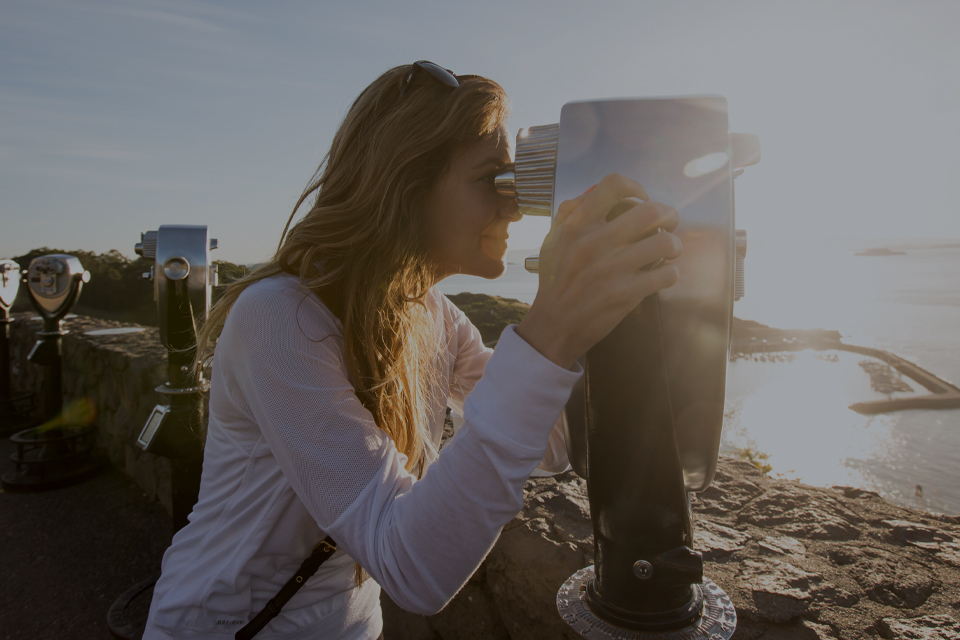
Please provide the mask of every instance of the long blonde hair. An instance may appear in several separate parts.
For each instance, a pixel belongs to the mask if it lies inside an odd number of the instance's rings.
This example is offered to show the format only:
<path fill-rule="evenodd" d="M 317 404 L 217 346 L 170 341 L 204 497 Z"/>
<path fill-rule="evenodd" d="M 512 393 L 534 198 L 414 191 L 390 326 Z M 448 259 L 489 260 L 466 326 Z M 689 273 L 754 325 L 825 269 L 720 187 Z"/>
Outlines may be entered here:
<path fill-rule="evenodd" d="M 432 265 L 424 248 L 423 204 L 426 196 L 460 148 L 499 133 L 509 112 L 506 94 L 496 82 L 477 76 L 460 76 L 461 85 L 454 89 L 417 73 L 402 96 L 399 91 L 412 67 L 405 65 L 385 72 L 359 95 L 342 121 L 328 153 L 294 207 L 274 257 L 251 274 L 231 284 L 212 310 L 198 337 L 198 354 L 203 354 L 220 333 L 232 305 L 246 288 L 261 279 L 284 273 L 299 276 L 302 286 L 316 294 L 343 324 L 343 356 L 358 398 L 407 459 L 407 470 L 419 469 L 430 443 L 428 427 L 430 368 L 440 346 L 423 301 L 433 281 Z M 290 226 L 298 210 L 311 194 L 316 194 L 312 207 L 297 223 Z"/>

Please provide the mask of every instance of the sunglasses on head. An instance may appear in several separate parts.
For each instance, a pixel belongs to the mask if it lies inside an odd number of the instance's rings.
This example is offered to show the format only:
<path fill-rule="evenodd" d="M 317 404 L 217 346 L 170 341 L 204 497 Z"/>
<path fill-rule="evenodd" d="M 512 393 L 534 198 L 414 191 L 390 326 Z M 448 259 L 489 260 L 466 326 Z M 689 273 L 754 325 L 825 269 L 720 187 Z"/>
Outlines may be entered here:
<path fill-rule="evenodd" d="M 455 89 L 461 85 L 458 79 L 452 71 L 445 69 L 434 63 L 426 60 L 414 62 L 400 89 L 400 96 L 402 96 L 419 70 L 421 71 L 436 81 Z"/>

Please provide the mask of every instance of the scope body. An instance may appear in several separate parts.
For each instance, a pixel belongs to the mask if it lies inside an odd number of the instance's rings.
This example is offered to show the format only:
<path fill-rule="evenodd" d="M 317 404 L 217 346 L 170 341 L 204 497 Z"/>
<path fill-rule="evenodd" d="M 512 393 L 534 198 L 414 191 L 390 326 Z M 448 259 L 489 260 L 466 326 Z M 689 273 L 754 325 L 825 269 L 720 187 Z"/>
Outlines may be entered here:
<path fill-rule="evenodd" d="M 210 261 L 210 250 L 217 248 L 217 241 L 209 236 L 208 227 L 201 225 L 162 225 L 157 230 L 144 232 L 135 247 L 136 254 L 154 262 L 144 277 L 153 281 L 161 344 L 167 349 L 168 365 L 168 381 L 156 388 L 166 401 L 155 406 L 136 441 L 140 449 L 171 459 L 173 526 L 178 529 L 185 525 L 198 493 L 203 449 L 202 396 L 206 384 L 201 375 L 196 348 L 197 331 L 209 312 L 212 287 L 217 284 L 217 267 Z"/>
<path fill-rule="evenodd" d="M 9 326 L 12 320 L 9 313 L 16 299 L 22 277 L 19 264 L 12 260 L 0 260 L 0 419 L 5 421 L 7 417 L 15 412 L 11 399 L 10 357 L 9 344 Z"/>
<path fill-rule="evenodd" d="M 559 203 L 579 196 L 612 172 L 640 181 L 651 200 L 676 207 L 681 222 L 675 231 L 685 248 L 675 263 L 680 275 L 676 285 L 647 298 L 584 357 L 585 374 L 564 412 L 568 453 L 575 471 L 587 481 L 596 550 L 596 565 L 574 574 L 558 595 L 558 607 L 566 622 L 585 638 L 624 637 L 617 633 L 668 634 L 661 637 L 729 638 L 735 626 L 735 611 L 723 592 L 703 576 L 703 558 L 692 548 L 693 529 L 687 493 L 707 488 L 715 473 L 721 434 L 729 340 L 736 283 L 741 280 L 745 238 L 738 242 L 734 222 L 733 178 L 740 167 L 760 160 L 755 138 L 728 133 L 727 101 L 719 95 L 673 98 L 619 99 L 576 102 L 564 105 L 558 124 L 532 127 L 518 136 L 514 165 L 496 179 L 501 194 L 514 195 L 523 214 L 555 216 Z M 529 270 L 539 269 L 537 256 L 527 260 Z"/>

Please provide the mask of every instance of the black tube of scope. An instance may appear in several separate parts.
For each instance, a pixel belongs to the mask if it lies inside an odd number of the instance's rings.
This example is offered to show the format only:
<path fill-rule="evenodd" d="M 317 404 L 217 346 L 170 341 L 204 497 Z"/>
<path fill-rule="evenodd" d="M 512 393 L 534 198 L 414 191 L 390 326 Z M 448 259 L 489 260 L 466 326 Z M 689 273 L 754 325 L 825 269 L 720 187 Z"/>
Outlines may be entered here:
<path fill-rule="evenodd" d="M 8 311 L 4 308 L 0 306 L 0 408 L 5 409 L 9 408 L 7 405 L 11 399 L 10 352 L 9 342 L 10 338 L 10 326 L 13 321 L 8 315 Z"/>
<path fill-rule="evenodd" d="M 57 417 L 61 413 L 63 403 L 62 384 L 62 337 L 64 333 L 62 328 L 63 320 L 59 318 L 43 317 L 44 329 L 28 356 L 29 361 L 45 367 L 42 393 L 43 419 L 49 421 Z"/>
<path fill-rule="evenodd" d="M 587 481 L 596 548 L 596 579 L 587 586 L 586 602 L 597 617 L 624 628 L 645 631 L 665 631 L 687 627 L 697 621 L 703 609 L 703 595 L 699 586 L 703 578 L 702 555 L 692 550 L 692 524 L 674 427 L 661 333 L 658 294 L 649 296 L 608 335 L 587 353 L 586 360 Z"/>

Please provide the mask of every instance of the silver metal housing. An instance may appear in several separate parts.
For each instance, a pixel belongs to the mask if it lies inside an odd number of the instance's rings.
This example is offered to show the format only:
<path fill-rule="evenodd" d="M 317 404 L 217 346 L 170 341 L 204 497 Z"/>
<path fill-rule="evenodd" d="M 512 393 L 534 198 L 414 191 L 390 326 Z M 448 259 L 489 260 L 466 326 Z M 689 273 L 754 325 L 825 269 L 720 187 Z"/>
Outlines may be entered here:
<path fill-rule="evenodd" d="M 0 260 L 0 309 L 9 310 L 13 305 L 17 295 L 22 276 L 19 264 L 12 260 Z"/>
<path fill-rule="evenodd" d="M 678 284 L 660 293 L 665 350 L 675 421 L 686 487 L 691 491 L 704 490 L 711 482 L 716 466 L 723 415 L 728 340 L 734 295 L 735 244 L 734 239 L 733 184 L 734 155 L 728 127 L 726 99 L 719 96 L 697 96 L 678 98 L 624 99 L 568 103 L 562 108 L 560 124 L 531 128 L 534 142 L 526 143 L 519 137 L 514 171 L 518 201 L 526 175 L 532 175 L 530 193 L 537 192 L 541 208 L 549 201 L 550 215 L 555 216 L 559 203 L 577 197 L 612 172 L 639 180 L 652 200 L 669 204 L 678 210 L 681 222 L 676 231 L 684 246 L 684 254 L 674 262 L 681 274 Z M 759 142 L 754 136 L 740 137 L 738 164 L 759 162 Z M 555 134 L 558 138 L 553 181 L 549 156 Z M 571 430 L 582 428 L 581 418 L 568 412 L 567 423 Z M 539 268 L 534 256 L 526 261 L 527 269 Z M 532 144 L 528 153 L 522 145 Z M 626 393 L 631 382 L 624 381 Z"/>
<path fill-rule="evenodd" d="M 206 317 L 211 302 L 211 288 L 215 283 L 215 266 L 211 265 L 210 250 L 217 242 L 209 237 L 206 225 L 162 225 L 156 232 L 148 231 L 142 235 L 142 244 L 137 247 L 137 252 L 147 258 L 153 253 L 154 265 L 152 269 L 155 295 L 158 305 L 158 317 L 161 342 L 169 349 L 183 347 L 172 343 L 170 333 L 173 328 L 169 326 L 167 307 L 174 299 L 174 288 L 179 287 L 176 292 L 182 295 L 184 286 L 188 305 L 197 324 Z"/>
<path fill-rule="evenodd" d="M 49 318 L 62 317 L 76 301 L 84 283 L 89 282 L 90 276 L 89 272 L 84 270 L 78 258 L 65 254 L 52 254 L 33 258 L 27 269 L 27 280 L 28 290 L 36 303 L 41 314 Z"/>

